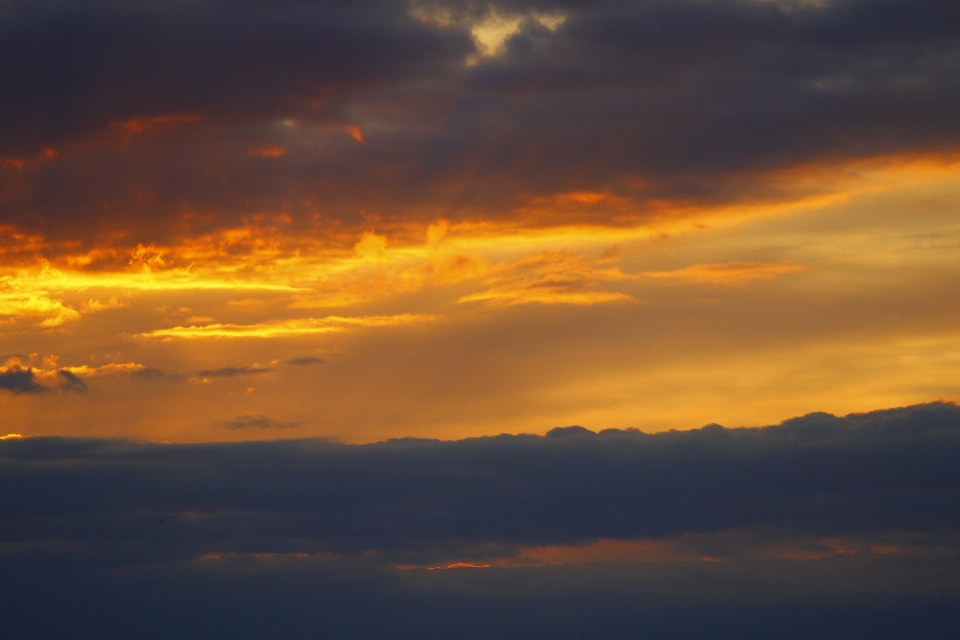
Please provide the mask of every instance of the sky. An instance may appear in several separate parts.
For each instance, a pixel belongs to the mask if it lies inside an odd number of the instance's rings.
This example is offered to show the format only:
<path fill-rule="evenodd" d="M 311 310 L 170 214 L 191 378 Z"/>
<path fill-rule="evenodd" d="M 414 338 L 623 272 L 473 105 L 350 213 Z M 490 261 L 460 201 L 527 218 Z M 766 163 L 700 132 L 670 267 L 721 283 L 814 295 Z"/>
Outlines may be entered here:
<path fill-rule="evenodd" d="M 16 490 L 0 490 L 0 557 L 32 586 L 16 593 L 18 637 L 58 637 L 82 627 L 92 637 L 147 637 L 146 627 L 198 637 L 270 637 L 269 629 L 344 637 L 448 637 L 460 611 L 479 637 L 579 636 L 604 620 L 608 637 L 635 637 L 642 620 L 657 637 L 702 637 L 720 626 L 745 637 L 832 637 L 921 628 L 955 638 L 958 585 L 941 571 L 960 559 L 957 480 L 960 372 L 960 7 L 955 0 L 139 0 L 0 0 L 0 472 Z M 52 597 L 64 602 L 63 616 L 43 623 L 26 614 Z M 136 529 L 177 515 L 178 538 Z M 174 609 L 199 626 L 163 626 Z M 387 612 L 380 618 L 350 617 L 371 606 Z M 443 601 L 433 627 L 416 626 Z M 160 598 L 179 580 L 181 600 Z"/>

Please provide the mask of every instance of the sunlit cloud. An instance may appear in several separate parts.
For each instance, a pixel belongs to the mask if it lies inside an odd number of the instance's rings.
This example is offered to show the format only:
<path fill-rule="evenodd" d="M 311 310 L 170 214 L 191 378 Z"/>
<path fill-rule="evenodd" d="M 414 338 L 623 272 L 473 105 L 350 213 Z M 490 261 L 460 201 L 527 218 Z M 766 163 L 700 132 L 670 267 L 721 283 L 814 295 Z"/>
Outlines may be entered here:
<path fill-rule="evenodd" d="M 400 314 L 392 316 L 368 316 L 356 317 L 328 316 L 324 318 L 308 318 L 269 322 L 246 325 L 230 324 L 215 324 L 185 327 L 181 326 L 142 333 L 139 337 L 154 338 L 273 338 L 311 335 L 343 331 L 352 328 L 394 326 L 434 320 L 436 316 L 421 314 Z"/>
<path fill-rule="evenodd" d="M 649 271 L 641 273 L 644 277 L 663 279 L 674 279 L 694 282 L 717 283 L 733 283 L 756 279 L 769 278 L 781 275 L 803 271 L 805 267 L 799 264 L 787 263 L 770 264 L 754 262 L 730 262 L 719 264 L 699 264 L 675 270 L 657 271 Z"/>
<path fill-rule="evenodd" d="M 763 536 L 747 536 L 743 531 L 731 530 L 712 534 L 693 534 L 657 539 L 613 539 L 605 538 L 577 543 L 519 547 L 509 554 L 495 555 L 489 547 L 476 557 L 434 565 L 397 565 L 397 569 L 408 570 L 415 569 L 438 570 L 462 568 L 497 568 L 506 569 L 568 565 L 578 566 L 602 564 L 622 565 L 648 563 L 720 563 L 748 558 L 767 561 L 778 560 L 809 562 L 844 555 L 882 556 L 919 550 L 918 540 L 911 540 L 909 536 L 885 535 L 873 538 L 859 537 L 839 537 L 795 536 L 773 539 Z"/>
<path fill-rule="evenodd" d="M 80 318 L 80 313 L 62 302 L 51 298 L 47 292 L 41 291 L 22 293 L 8 290 L 0 292 L 0 316 L 12 319 L 21 318 L 41 318 L 40 327 L 58 327 L 68 320 L 74 320 Z"/>
<path fill-rule="evenodd" d="M 528 257 L 512 264 L 499 264 L 490 269 L 490 275 L 483 281 L 489 288 L 459 298 L 458 302 L 485 302 L 509 305 L 531 303 L 587 305 L 631 299 L 630 295 L 623 293 L 592 290 L 601 282 L 627 279 L 631 277 L 614 267 L 602 267 L 577 255 L 565 252 L 551 252 L 545 254 Z"/>
<path fill-rule="evenodd" d="M 127 120 L 116 124 L 116 127 L 126 132 L 137 133 L 151 132 L 180 125 L 197 123 L 201 120 L 201 116 L 196 114 L 171 114 L 147 118 L 140 118 Z"/>

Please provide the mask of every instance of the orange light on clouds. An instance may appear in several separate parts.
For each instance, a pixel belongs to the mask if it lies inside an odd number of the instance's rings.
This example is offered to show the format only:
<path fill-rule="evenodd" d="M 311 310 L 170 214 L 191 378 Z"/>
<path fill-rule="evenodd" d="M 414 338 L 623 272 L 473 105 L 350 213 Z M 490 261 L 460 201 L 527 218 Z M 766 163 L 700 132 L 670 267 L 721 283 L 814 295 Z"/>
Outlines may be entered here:
<path fill-rule="evenodd" d="M 148 235 L 106 237 L 102 245 L 67 247 L 7 224 L 0 230 L 1 250 L 15 251 L 0 269 L 0 326 L 7 353 L 54 353 L 61 363 L 33 371 L 53 388 L 52 370 L 62 369 L 89 382 L 88 393 L 47 395 L 43 414 L 33 410 L 38 398 L 0 392 L 5 411 L 29 434 L 113 424 L 109 432 L 188 440 L 328 436 L 357 443 L 401 435 L 464 437 L 505 431 L 541 433 L 560 424 L 659 430 L 719 422 L 729 426 L 769 424 L 813 409 L 839 413 L 960 396 L 953 372 L 960 370 L 950 283 L 960 268 L 951 244 L 960 234 L 954 209 L 960 166 L 911 161 L 901 166 L 858 166 L 817 194 L 708 208 L 676 203 L 645 219 L 622 222 L 627 200 L 601 191 L 565 191 L 534 204 L 545 214 L 419 221 L 364 218 L 353 225 L 309 227 L 280 208 L 248 217 L 242 224 L 151 242 Z M 192 407 L 193 421 L 174 430 L 156 417 L 173 396 Z M 546 225 L 549 210 L 607 210 L 609 224 L 564 215 Z M 234 402 L 237 415 L 266 416 L 264 428 L 226 429 Z M 131 422 L 120 419 L 131 388 L 139 391 L 144 414 Z M 235 376 L 212 377 L 201 394 L 195 374 L 227 367 L 239 371 Z M 242 378 L 255 362 L 276 362 L 255 386 Z M 100 393 L 115 398 L 116 407 L 87 404 Z M 93 411 L 98 417 L 69 422 L 75 411 Z M 45 258 L 29 260 L 16 251 L 26 247 Z M 282 364 L 322 358 L 323 366 Z M 891 308 L 891 299 L 913 300 Z"/>
<path fill-rule="evenodd" d="M 769 278 L 780 275 L 799 272 L 805 269 L 803 265 L 788 263 L 771 264 L 757 263 L 731 262 L 719 264 L 699 264 L 674 270 L 642 272 L 643 276 L 651 278 L 687 280 L 694 282 L 723 283 L 732 283 L 761 278 Z"/>
<path fill-rule="evenodd" d="M 249 150 L 248 155 L 252 157 L 275 158 L 281 157 L 287 154 L 286 148 L 274 146 L 275 147 L 270 147 L 256 148 Z"/>
<path fill-rule="evenodd" d="M 435 316 L 419 314 L 401 314 L 393 316 L 373 316 L 353 317 L 329 316 L 322 318 L 305 318 L 246 325 L 224 324 L 213 324 L 197 326 L 180 326 L 167 329 L 159 329 L 139 334 L 140 337 L 151 338 L 274 338 L 311 335 L 342 331 L 352 328 L 394 326 L 434 320 Z"/>
<path fill-rule="evenodd" d="M 141 133 L 149 131 L 155 131 L 167 127 L 186 124 L 192 124 L 200 121 L 201 117 L 196 114 L 172 114 L 145 118 L 137 118 L 118 123 L 116 126 L 126 131 L 134 133 Z"/>

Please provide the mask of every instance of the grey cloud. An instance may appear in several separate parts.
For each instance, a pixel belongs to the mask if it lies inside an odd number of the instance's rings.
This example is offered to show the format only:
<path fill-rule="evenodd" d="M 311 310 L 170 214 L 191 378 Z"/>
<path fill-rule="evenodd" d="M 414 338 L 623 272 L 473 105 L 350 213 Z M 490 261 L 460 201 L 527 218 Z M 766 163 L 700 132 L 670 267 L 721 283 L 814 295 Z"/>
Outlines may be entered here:
<path fill-rule="evenodd" d="M 79 393 L 84 393 L 88 391 L 88 385 L 80 378 L 71 372 L 70 371 L 61 369 L 57 371 L 58 380 L 59 386 L 62 391 L 71 391 Z"/>
<path fill-rule="evenodd" d="M 4 568 L 0 599 L 5 603 L 4 630 L 9 637 L 107 638 L 328 636 L 352 638 L 770 638 L 953 638 L 957 627 L 960 566 L 960 406 L 933 404 L 842 417 L 816 413 L 762 429 L 727 429 L 714 424 L 699 430 L 649 435 L 634 431 L 557 428 L 547 437 L 506 435 L 449 442 L 408 438 L 361 446 L 313 440 L 171 445 L 96 439 L 31 438 L 0 441 L 0 559 Z M 886 544 L 879 552 L 839 553 L 820 560 L 765 559 L 730 552 L 722 561 L 666 561 L 438 571 L 400 570 L 405 564 L 512 553 L 520 546 L 638 538 L 717 546 L 801 540 L 808 549 L 822 549 L 838 536 Z M 37 602 L 56 603 L 55 609 L 37 610 Z"/>
<path fill-rule="evenodd" d="M 323 364 L 326 362 L 324 360 L 316 357 L 301 357 L 287 361 L 291 365 L 298 366 L 302 366 L 318 364 Z"/>
<path fill-rule="evenodd" d="M 135 377 L 142 378 L 150 380 L 161 379 L 168 376 L 161 369 L 150 367 L 145 367 L 136 371 L 132 375 Z"/>
<path fill-rule="evenodd" d="M 5 97 L 0 109 L 0 152 L 23 153 L 101 130 L 114 122 L 185 112 L 218 119 L 272 119 L 300 114 L 336 121 L 341 118 L 337 99 L 343 88 L 396 79 L 443 65 L 450 56 L 461 56 L 473 46 L 464 34 L 438 29 L 408 16 L 402 4 L 386 2 L 186 2 L 165 0 L 135 4 L 106 2 L 53 3 L 7 2 L 0 9 L 0 91 Z"/>
<path fill-rule="evenodd" d="M 4 389 L 9 391 L 14 394 L 26 393 L 29 394 L 36 394 L 50 391 L 50 389 L 41 384 L 37 381 L 32 369 L 19 367 L 12 367 L 6 371 L 0 372 L 0 389 Z"/>
<path fill-rule="evenodd" d="M 10 489 L 0 497 L 0 510 L 8 516 L 3 534 L 7 541 L 87 534 L 66 522 L 79 516 L 117 523 L 131 510 L 162 513 L 189 511 L 208 514 L 193 544 L 221 546 L 226 536 L 269 551 L 289 538 L 302 539 L 311 551 L 418 549 L 449 543 L 555 544 L 602 538 L 645 538 L 738 529 L 772 528 L 804 535 L 856 535 L 882 531 L 937 531 L 960 528 L 960 515 L 954 507 L 960 496 L 960 407 L 937 404 L 840 418 L 818 413 L 764 429 L 730 429 L 714 426 L 694 431 L 646 435 L 638 432 L 566 430 L 563 437 L 503 436 L 448 442 L 405 439 L 355 447 L 316 440 L 200 445 L 163 445 L 39 438 L 0 443 L 2 485 Z M 246 415 L 236 419 L 237 428 L 280 426 L 264 416 Z M 43 477 L 43 501 L 32 482 Z"/>
<path fill-rule="evenodd" d="M 358 211 L 376 211 L 384 220 L 491 215 L 525 204 L 530 196 L 575 190 L 607 191 L 642 202 L 663 197 L 712 203 L 750 195 L 774 197 L 780 187 L 758 178 L 769 171 L 814 162 L 914 153 L 952 153 L 960 144 L 960 10 L 953 0 L 849 0 L 824 4 L 722 0 L 600 3 L 505 3 L 503 11 L 562 10 L 568 19 L 553 33 L 529 22 L 499 57 L 470 67 L 462 63 L 473 48 L 463 29 L 413 20 L 401 5 L 296 3 L 155 3 L 144 9 L 118 11 L 106 4 L 42 13 L 27 11 L 3 30 L 0 76 L 6 144 L 24 147 L 82 135 L 117 119 L 199 111 L 204 121 L 122 144 L 67 152 L 56 162 L 2 172 L 8 219 L 79 233 L 103 210 L 137 210 L 144 240 L 163 237 L 166 214 L 184 205 L 212 214 L 213 226 L 239 223 L 243 215 L 284 203 L 294 217 L 306 219 L 320 201 L 325 215 L 362 225 Z M 311 123 L 342 124 L 349 121 L 366 128 L 363 146 L 334 130 L 315 130 Z M 288 154 L 267 160 L 246 155 L 251 145 L 284 145 Z M 294 131 L 276 124 L 285 116 L 302 123 Z M 127 200 L 149 192 L 150 202 Z M 455 13 L 469 8 L 448 2 Z"/>
<path fill-rule="evenodd" d="M 250 428 L 263 429 L 286 428 L 296 426 L 300 423 L 287 423 L 274 420 L 262 415 L 243 415 L 237 416 L 234 420 L 226 423 L 227 427 L 233 429 L 246 429 Z"/>

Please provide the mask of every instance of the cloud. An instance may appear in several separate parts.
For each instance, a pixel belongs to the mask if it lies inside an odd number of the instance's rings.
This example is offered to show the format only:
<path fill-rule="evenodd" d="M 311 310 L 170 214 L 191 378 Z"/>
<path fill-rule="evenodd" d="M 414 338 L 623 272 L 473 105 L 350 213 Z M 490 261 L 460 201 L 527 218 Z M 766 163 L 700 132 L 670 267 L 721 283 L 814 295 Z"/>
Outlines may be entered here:
<path fill-rule="evenodd" d="M 274 549 L 280 538 L 322 521 L 323 535 L 306 545 L 314 551 L 343 552 L 366 549 L 424 549 L 432 545 L 494 542 L 527 546 L 569 544 L 601 538 L 628 539 L 715 533 L 726 530 L 784 530 L 792 535 L 853 536 L 892 531 L 938 532 L 960 526 L 953 505 L 960 490 L 960 475 L 954 463 L 960 444 L 960 408 L 947 403 L 842 417 L 814 414 L 762 429 L 725 429 L 715 425 L 700 430 L 649 435 L 634 431 L 603 431 L 597 434 L 581 428 L 554 430 L 549 437 L 499 436 L 448 442 L 408 439 L 356 446 L 309 440 L 235 444 L 164 445 L 35 438 L 3 443 L 0 455 L 15 457 L 23 474 L 43 461 L 49 496 L 27 508 L 30 475 L 9 477 L 20 489 L 0 497 L 3 512 L 19 514 L 10 534 L 36 517 L 93 509 L 92 496 L 76 488 L 97 486 L 96 509 L 105 517 L 128 508 L 132 499 L 143 510 L 208 512 L 205 544 L 221 545 L 228 530 L 265 550 Z M 262 415 L 240 415 L 227 426 L 238 429 L 287 426 Z M 231 514 L 274 513 L 268 519 L 215 514 L 225 509 Z M 179 483 L 185 473 L 205 480 L 189 487 Z M 125 487 L 114 499 L 111 487 Z M 86 460 L 82 468 L 72 466 L 74 460 Z"/>
<path fill-rule="evenodd" d="M 68 370 L 64 369 L 59 369 L 57 373 L 58 382 L 59 386 L 62 391 L 71 391 L 79 393 L 84 393 L 88 391 L 88 386 L 80 377 Z"/>
<path fill-rule="evenodd" d="M 290 422 L 282 422 L 270 419 L 262 415 L 240 415 L 233 420 L 226 423 L 226 426 L 231 429 L 246 429 L 250 428 L 259 429 L 267 429 L 286 428 L 296 426 L 300 423 Z"/>
<path fill-rule="evenodd" d="M 304 366 L 318 364 L 323 364 L 326 362 L 320 358 L 309 356 L 292 359 L 288 361 L 288 364 L 296 366 Z"/>
<path fill-rule="evenodd" d="M 485 289 L 459 298 L 458 302 L 483 302 L 510 305 L 530 303 L 588 305 L 633 299 L 630 295 L 619 292 L 597 291 L 593 289 L 601 282 L 621 280 L 631 278 L 616 268 L 603 268 L 577 255 L 564 252 L 550 252 L 545 254 L 526 257 L 513 264 L 500 264 L 489 270 L 489 275 L 484 279 Z"/>
<path fill-rule="evenodd" d="M 195 375 L 202 378 L 219 377 L 232 377 L 246 375 L 253 375 L 270 373 L 274 371 L 272 368 L 245 367 L 226 367 L 200 371 Z"/>
<path fill-rule="evenodd" d="M 20 2 L 0 34 L 0 137 L 4 162 L 0 182 L 10 222 L 54 236 L 103 244 L 105 234 L 91 235 L 94 218 L 134 243 L 182 237 L 185 224 L 199 233 L 240 225 L 243 220 L 280 208 L 301 232 L 321 233 L 312 222 L 318 212 L 357 233 L 368 229 L 367 215 L 378 216 L 381 234 L 438 219 L 508 219 L 526 227 L 578 222 L 619 225 L 729 202 L 779 201 L 830 188 L 860 160 L 952 156 L 960 144 L 957 77 L 957 10 L 950 0 L 808 3 L 702 1 L 566 3 L 514 2 L 485 5 L 455 2 L 418 3 L 415 8 L 388 3 L 185 3 L 168 0 L 123 10 L 113 3 L 45 4 L 43 10 Z M 495 40 L 476 40 L 477 28 L 508 16 Z M 363 145 L 351 137 L 352 128 L 362 132 Z M 497 54 L 475 58 L 487 46 Z M 129 211 L 122 221 L 108 212 Z M 186 219 L 169 212 L 191 211 Z"/>
<path fill-rule="evenodd" d="M 162 637 L 212 615 L 244 620 L 233 635 L 347 629 L 356 637 L 444 637 L 468 623 L 489 637 L 572 637 L 560 627 L 622 638 L 663 625 L 664 637 L 690 637 L 681 622 L 693 614 L 707 616 L 710 637 L 762 638 L 777 634 L 789 606 L 804 637 L 882 635 L 860 607 L 875 607 L 882 628 L 946 638 L 955 625 L 960 554 L 960 518 L 955 507 L 960 491 L 960 407 L 937 403 L 842 417 L 816 413 L 762 429 L 706 428 L 657 434 L 564 427 L 540 436 L 501 436 L 452 441 L 401 439 L 362 446 L 307 440 L 179 445 L 110 440 L 37 437 L 0 439 L 1 556 L 6 574 L 0 592 L 11 612 L 4 622 L 17 635 L 66 627 L 90 630 L 89 637 L 120 637 L 131 629 L 153 629 L 137 637 Z M 57 617 L 38 619 L 26 603 L 60 593 Z M 268 429 L 281 423 L 253 414 L 237 416 L 234 428 Z M 372 602 L 391 612 L 388 629 L 365 623 Z M 518 622 L 497 627 L 506 606 Z M 765 615 L 778 622 L 756 626 Z"/>
<path fill-rule="evenodd" d="M 663 271 L 651 271 L 643 272 L 643 276 L 651 278 L 666 279 L 673 279 L 720 284 L 734 283 L 756 279 L 764 279 L 786 274 L 802 271 L 805 266 L 786 262 L 775 264 L 770 264 L 754 262 L 731 262 L 719 264 L 698 264 L 679 269 Z"/>
<path fill-rule="evenodd" d="M 330 101 L 344 89 L 421 74 L 473 49 L 465 33 L 442 29 L 407 16 L 402 5 L 378 2 L 353 3 L 349 7 L 326 3 L 186 3 L 165 0 L 126 8 L 102 1 L 78 5 L 7 2 L 1 10 L 6 17 L 2 33 L 0 89 L 8 98 L 0 110 L 2 153 L 20 153 L 107 128 L 112 124 L 127 134 L 141 135 L 201 125 L 207 118 L 273 118 L 305 114 L 339 123 L 343 116 Z"/>
<path fill-rule="evenodd" d="M 24 368 L 17 366 L 12 366 L 0 372 L 0 389 L 4 389 L 9 391 L 15 395 L 23 393 L 32 394 L 37 394 L 46 392 L 50 389 L 37 382 L 36 377 L 32 368 Z"/>
<path fill-rule="evenodd" d="M 356 327 L 368 327 L 395 326 L 417 322 L 433 320 L 434 316 L 419 314 L 400 314 L 392 316 L 370 316 L 354 317 L 328 316 L 320 319 L 312 318 L 285 320 L 247 325 L 227 324 L 214 324 L 188 327 L 180 326 L 167 329 L 160 329 L 140 334 L 141 337 L 154 338 L 267 338 L 311 335 L 341 331 Z"/>
<path fill-rule="evenodd" d="M 144 367 L 133 372 L 132 375 L 135 377 L 143 378 L 151 380 L 160 379 L 166 377 L 166 375 L 161 369 L 150 367 Z"/>

